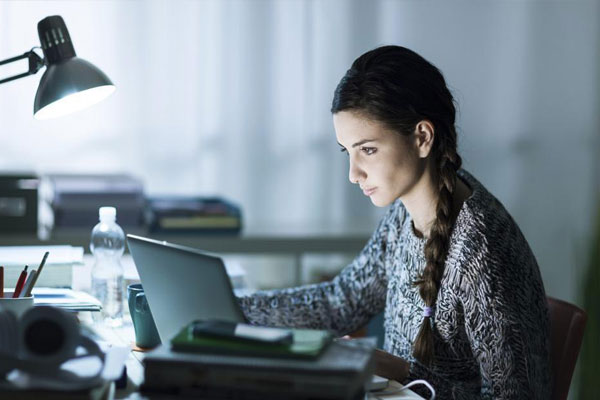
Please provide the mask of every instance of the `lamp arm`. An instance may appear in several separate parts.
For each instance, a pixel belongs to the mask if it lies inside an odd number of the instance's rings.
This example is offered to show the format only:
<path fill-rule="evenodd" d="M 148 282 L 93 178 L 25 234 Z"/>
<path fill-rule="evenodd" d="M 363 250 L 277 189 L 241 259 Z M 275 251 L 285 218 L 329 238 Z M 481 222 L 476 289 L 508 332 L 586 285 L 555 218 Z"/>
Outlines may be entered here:
<path fill-rule="evenodd" d="M 8 64 L 22 59 L 27 58 L 29 62 L 29 69 L 27 72 L 10 77 L 0 80 L 0 84 L 1 84 L 24 77 L 30 75 L 37 73 L 44 65 L 44 60 L 38 55 L 32 49 L 19 56 L 0 61 L 0 65 Z"/>

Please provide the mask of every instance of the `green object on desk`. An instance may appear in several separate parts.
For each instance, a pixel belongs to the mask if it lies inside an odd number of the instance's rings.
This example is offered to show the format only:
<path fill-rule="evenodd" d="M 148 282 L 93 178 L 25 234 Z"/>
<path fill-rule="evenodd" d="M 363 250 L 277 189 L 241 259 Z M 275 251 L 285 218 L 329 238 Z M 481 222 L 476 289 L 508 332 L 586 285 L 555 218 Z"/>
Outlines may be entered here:
<path fill-rule="evenodd" d="M 322 330 L 300 329 L 292 329 L 294 337 L 293 343 L 288 345 L 284 344 L 280 345 L 257 343 L 226 338 L 218 338 L 210 336 L 194 336 L 192 333 L 193 322 L 181 330 L 171 341 L 171 346 L 172 350 L 180 352 L 195 352 L 264 357 L 298 358 L 303 359 L 316 359 L 331 342 L 333 337 L 330 332 Z"/>

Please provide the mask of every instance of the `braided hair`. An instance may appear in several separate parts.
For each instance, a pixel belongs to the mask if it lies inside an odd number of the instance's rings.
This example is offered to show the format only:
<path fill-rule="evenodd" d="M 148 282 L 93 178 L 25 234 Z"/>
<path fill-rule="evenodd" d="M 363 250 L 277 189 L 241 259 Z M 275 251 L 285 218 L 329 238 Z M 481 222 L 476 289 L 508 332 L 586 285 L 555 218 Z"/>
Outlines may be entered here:
<path fill-rule="evenodd" d="M 411 50 L 398 46 L 383 46 L 367 52 L 356 59 L 335 90 L 331 112 L 356 111 L 382 123 L 400 134 L 409 135 L 414 132 L 418 123 L 426 119 L 433 124 L 435 132 L 431 155 L 433 159 L 438 193 L 436 216 L 424 248 L 426 266 L 420 277 L 414 282 L 427 308 L 421 326 L 414 343 L 413 356 L 425 365 L 434 361 L 434 343 L 430 312 L 436 302 L 447 256 L 452 229 L 456 217 L 453 213 L 453 195 L 456 188 L 458 170 L 463 162 L 457 152 L 457 136 L 455 128 L 455 117 L 456 111 L 453 98 L 440 71 L 433 65 Z"/>

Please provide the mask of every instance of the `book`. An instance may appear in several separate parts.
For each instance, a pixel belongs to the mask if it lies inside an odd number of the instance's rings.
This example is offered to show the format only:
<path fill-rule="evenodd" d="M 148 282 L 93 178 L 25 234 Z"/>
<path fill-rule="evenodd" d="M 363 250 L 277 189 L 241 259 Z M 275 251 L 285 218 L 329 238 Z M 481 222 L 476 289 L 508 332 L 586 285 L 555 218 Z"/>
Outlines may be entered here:
<path fill-rule="evenodd" d="M 145 356 L 143 361 L 145 378 L 141 391 L 150 398 L 159 398 L 164 395 L 188 396 L 192 397 L 203 393 L 214 395 L 228 394 L 240 399 L 249 398 L 272 399 L 276 398 L 349 400 L 359 398 L 374 369 L 374 356 L 372 347 L 347 344 L 342 342 L 333 342 L 326 348 L 321 356 L 315 359 L 304 359 L 273 357 L 260 357 L 171 351 L 168 345 L 162 345 Z"/>
<path fill-rule="evenodd" d="M 49 255 L 43 270 L 35 285 L 39 287 L 72 287 L 72 268 L 76 265 L 83 265 L 83 247 L 77 247 L 65 245 L 50 245 L 48 246 L 0 246 L 0 265 L 5 266 L 5 276 L 4 281 L 6 287 L 12 287 L 17 281 L 19 276 L 25 265 L 29 265 L 29 269 L 36 269 L 41 261 L 45 252 L 48 251 Z"/>
<path fill-rule="evenodd" d="M 36 283 L 36 286 L 53 287 L 72 287 L 73 264 L 54 264 L 50 265 L 46 264 Z M 5 283 L 6 287 L 12 287 L 16 284 L 20 274 L 23 269 L 25 264 L 19 266 L 15 265 L 4 265 L 1 261 L 0 264 L 5 266 Z M 37 269 L 39 262 L 38 260 L 38 264 L 29 264 L 29 272 L 32 269 Z"/>
<path fill-rule="evenodd" d="M 183 232 L 206 233 L 226 233 L 235 234 L 240 232 L 242 225 L 241 213 L 240 208 L 231 202 L 218 197 L 210 197 L 156 196 L 148 199 L 148 224 L 151 232 Z"/>
<path fill-rule="evenodd" d="M 43 197 L 43 201 L 51 206 L 54 213 L 54 228 L 94 227 L 98 220 L 98 209 L 102 206 L 110 205 L 116 207 L 118 211 L 118 224 L 123 227 L 142 227 L 144 220 L 145 199 L 142 180 L 127 174 L 46 174 L 43 178 L 44 184 L 48 189 Z"/>
<path fill-rule="evenodd" d="M 290 344 L 274 344 L 243 341 L 232 338 L 222 338 L 211 336 L 201 336 L 192 334 L 193 322 L 180 331 L 171 341 L 171 350 L 182 352 L 195 352 L 263 357 L 274 357 L 308 359 L 316 359 L 331 342 L 333 337 L 330 332 L 323 330 L 299 329 L 292 329 L 294 341 Z"/>

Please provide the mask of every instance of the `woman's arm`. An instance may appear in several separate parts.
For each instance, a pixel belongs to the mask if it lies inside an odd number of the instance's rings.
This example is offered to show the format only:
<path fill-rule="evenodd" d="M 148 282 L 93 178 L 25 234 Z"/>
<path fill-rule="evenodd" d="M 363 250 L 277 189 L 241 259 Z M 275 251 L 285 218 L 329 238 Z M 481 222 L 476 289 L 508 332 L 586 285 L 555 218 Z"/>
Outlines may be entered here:
<path fill-rule="evenodd" d="M 387 216 L 381 222 L 369 241 L 352 263 L 346 267 L 332 281 L 281 290 L 261 291 L 249 296 L 239 297 L 239 302 L 246 317 L 251 323 L 261 325 L 321 329 L 329 329 L 341 335 L 351 332 L 361 327 L 384 308 L 387 288 L 387 280 L 384 263 L 386 246 Z"/>
<path fill-rule="evenodd" d="M 403 359 L 379 349 L 375 349 L 375 359 L 376 363 L 375 370 L 375 374 L 395 381 L 402 382 L 408 376 L 410 368 L 410 363 Z"/>
<path fill-rule="evenodd" d="M 465 314 L 465 330 L 473 353 L 480 366 L 482 381 L 482 395 L 487 398 L 502 399 L 544 399 L 549 397 L 548 341 L 549 330 L 545 295 L 534 258 L 518 257 L 509 265 L 488 261 L 469 270 L 469 279 L 465 279 L 464 291 L 461 295 Z"/>

